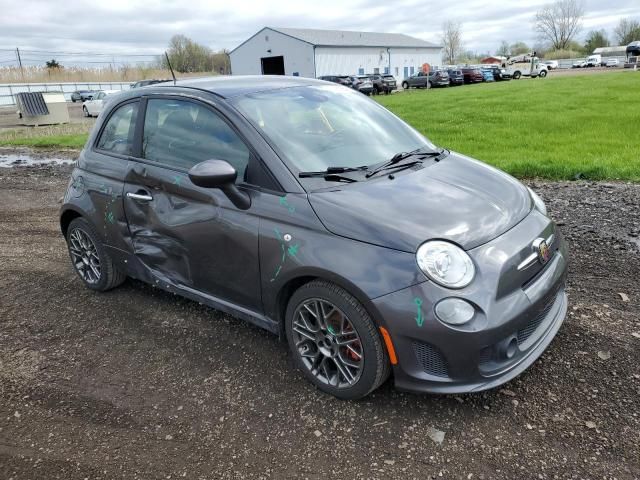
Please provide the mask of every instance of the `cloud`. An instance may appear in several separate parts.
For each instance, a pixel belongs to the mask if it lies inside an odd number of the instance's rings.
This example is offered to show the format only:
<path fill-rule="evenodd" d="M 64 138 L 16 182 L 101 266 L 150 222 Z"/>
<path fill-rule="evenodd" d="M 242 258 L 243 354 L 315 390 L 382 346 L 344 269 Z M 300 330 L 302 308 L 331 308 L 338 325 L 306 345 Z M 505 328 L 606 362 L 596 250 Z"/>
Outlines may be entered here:
<path fill-rule="evenodd" d="M 501 41 L 536 43 L 537 39 L 533 26 L 534 13 L 547 1 L 543 0 L 525 0 L 515 4 L 502 1 L 464 0 L 453 2 L 442 0 L 396 0 L 392 2 L 379 0 L 327 0 L 316 2 L 287 0 L 227 2 L 196 0 L 181 3 L 165 0 L 111 0 L 107 3 L 84 0 L 50 0 L 46 2 L 31 0 L 0 0 L 0 50 L 0 58 L 8 57 L 12 48 L 19 47 L 25 51 L 25 62 L 41 62 L 45 57 L 57 55 L 49 52 L 107 52 L 116 62 L 124 55 L 150 55 L 138 58 L 143 61 L 163 52 L 171 36 L 179 32 L 214 49 L 233 48 L 264 26 L 298 27 L 396 32 L 404 33 L 434 42 L 440 42 L 442 25 L 447 19 L 462 22 L 465 48 L 479 52 L 495 51 Z M 612 0 L 604 4 L 600 1 L 587 0 L 583 35 L 590 30 L 604 28 L 610 32 L 620 19 L 625 16 L 638 17 L 637 0 Z M 86 61 L 91 57 L 61 57 Z"/>

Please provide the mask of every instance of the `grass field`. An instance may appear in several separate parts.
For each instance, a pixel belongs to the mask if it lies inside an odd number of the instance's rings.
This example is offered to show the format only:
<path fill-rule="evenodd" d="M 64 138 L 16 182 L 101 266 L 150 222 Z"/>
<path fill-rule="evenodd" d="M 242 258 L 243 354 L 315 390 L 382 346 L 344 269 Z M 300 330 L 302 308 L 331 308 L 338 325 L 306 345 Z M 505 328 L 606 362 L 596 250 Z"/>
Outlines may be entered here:
<path fill-rule="evenodd" d="M 425 90 L 414 90 L 375 98 L 439 145 L 460 152 L 494 165 L 520 178 L 574 179 L 579 178 L 598 180 L 611 179 L 640 181 L 640 142 L 637 135 L 640 122 L 640 73 L 614 72 L 605 74 L 563 77 L 514 81 Z M 56 147 L 83 148 L 88 130 L 86 126 L 63 126 L 0 133 L 0 145 L 25 145 L 37 147 Z"/>
<path fill-rule="evenodd" d="M 640 73 L 626 72 L 606 73 L 608 74 L 553 78 L 553 73 L 545 79 L 534 79 L 427 90 L 413 90 L 399 94 L 377 97 L 379 102 L 394 112 L 440 146 L 469 155 L 496 166 L 518 177 L 540 177 L 552 179 L 572 179 L 578 177 L 590 179 L 620 179 L 640 181 L 640 142 L 638 138 L 640 123 Z"/>

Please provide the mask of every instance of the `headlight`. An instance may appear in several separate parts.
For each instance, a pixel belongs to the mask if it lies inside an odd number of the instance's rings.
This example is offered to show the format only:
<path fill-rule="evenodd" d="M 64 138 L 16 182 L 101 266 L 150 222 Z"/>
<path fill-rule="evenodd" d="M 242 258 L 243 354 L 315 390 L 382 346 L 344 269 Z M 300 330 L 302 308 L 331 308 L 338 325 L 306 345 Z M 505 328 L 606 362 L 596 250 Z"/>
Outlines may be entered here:
<path fill-rule="evenodd" d="M 547 211 L 546 206 L 542 200 L 531 188 L 527 187 L 529 191 L 531 197 L 534 203 L 535 208 L 541 213 L 545 216 L 547 216 Z"/>
<path fill-rule="evenodd" d="M 466 286 L 473 280 L 475 273 L 475 268 L 471 259 L 464 250 L 453 244 L 445 241 L 436 240 L 426 242 L 420 246 L 417 252 L 417 261 L 420 268 L 426 276 L 435 282 L 445 287 L 452 288 L 462 288 Z"/>

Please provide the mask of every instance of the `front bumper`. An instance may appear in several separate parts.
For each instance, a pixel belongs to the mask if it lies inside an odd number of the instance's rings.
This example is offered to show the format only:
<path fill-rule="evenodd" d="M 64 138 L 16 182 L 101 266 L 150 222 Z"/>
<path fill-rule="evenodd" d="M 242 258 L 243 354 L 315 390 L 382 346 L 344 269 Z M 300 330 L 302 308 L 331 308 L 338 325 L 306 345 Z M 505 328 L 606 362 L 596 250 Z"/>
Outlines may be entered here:
<path fill-rule="evenodd" d="M 418 392 L 459 393 L 484 390 L 498 386 L 514 378 L 530 366 L 546 349 L 563 323 L 567 310 L 565 287 L 567 268 L 567 252 L 565 243 L 554 224 L 537 212 L 531 214 L 518 225 L 498 238 L 469 252 L 477 266 L 477 274 L 472 284 L 462 290 L 449 290 L 428 281 L 375 299 L 374 303 L 391 337 L 399 362 L 394 367 L 395 386 L 399 389 Z M 457 327 L 448 325 L 435 318 L 434 305 L 445 297 L 464 298 L 476 307 L 476 316 L 467 324 Z M 518 271 L 516 265 L 521 265 L 523 256 L 529 252 L 527 248 L 536 237 L 552 237 L 553 258 L 544 266 L 536 263 Z"/>

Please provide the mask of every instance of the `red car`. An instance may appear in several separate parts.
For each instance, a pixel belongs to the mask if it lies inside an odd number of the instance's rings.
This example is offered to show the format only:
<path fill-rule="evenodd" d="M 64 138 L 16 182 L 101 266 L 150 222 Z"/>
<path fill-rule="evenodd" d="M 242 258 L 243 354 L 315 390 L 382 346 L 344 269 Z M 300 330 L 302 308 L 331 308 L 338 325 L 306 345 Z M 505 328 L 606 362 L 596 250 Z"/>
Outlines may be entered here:
<path fill-rule="evenodd" d="M 483 75 L 480 69 L 473 68 L 462 68 L 461 70 L 464 77 L 464 84 L 475 83 L 479 83 L 483 82 Z"/>

